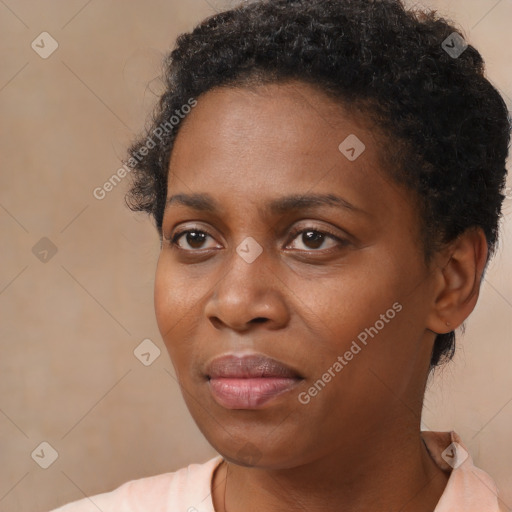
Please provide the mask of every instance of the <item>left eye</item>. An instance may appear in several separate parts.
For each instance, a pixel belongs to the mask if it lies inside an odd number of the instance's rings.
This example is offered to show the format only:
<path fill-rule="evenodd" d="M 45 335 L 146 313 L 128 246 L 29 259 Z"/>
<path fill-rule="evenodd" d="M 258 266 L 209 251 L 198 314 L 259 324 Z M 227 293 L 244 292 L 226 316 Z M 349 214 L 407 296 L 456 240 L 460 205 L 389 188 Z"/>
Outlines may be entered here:
<path fill-rule="evenodd" d="M 303 235 L 299 240 L 304 244 L 310 244 L 306 248 L 306 250 L 317 249 L 321 248 L 322 245 L 328 238 L 336 242 L 332 247 L 336 245 L 336 243 L 343 243 L 343 241 L 339 238 L 333 234 L 316 229 L 310 228 L 300 230 L 293 232 L 293 237 L 294 241 L 299 235 Z"/>

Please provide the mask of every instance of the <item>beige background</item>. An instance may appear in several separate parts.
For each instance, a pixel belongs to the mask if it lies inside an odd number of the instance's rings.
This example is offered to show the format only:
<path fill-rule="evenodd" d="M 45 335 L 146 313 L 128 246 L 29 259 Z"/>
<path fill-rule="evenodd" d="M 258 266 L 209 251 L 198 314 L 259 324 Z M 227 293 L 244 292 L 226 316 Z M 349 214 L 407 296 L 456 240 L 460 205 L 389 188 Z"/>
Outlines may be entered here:
<path fill-rule="evenodd" d="M 202 462 L 215 455 L 188 415 L 157 328 L 153 308 L 153 279 L 159 246 L 156 232 L 144 214 L 132 214 L 122 203 L 127 183 L 121 183 L 102 200 L 94 199 L 92 190 L 100 186 L 118 169 L 128 141 L 142 128 L 158 91 L 159 60 L 178 35 L 227 2 L 208 0 L 78 0 L 58 1 L 0 0 L 0 176 L 0 225 L 2 240 L 0 275 L 0 458 L 0 512 L 41 512 L 84 496 L 111 490 L 127 480 L 174 470 L 192 462 Z M 469 322 L 454 362 L 435 378 L 426 397 L 423 429 L 458 431 L 477 463 L 494 477 L 508 506 L 512 508 L 512 340 L 512 181 L 510 177 L 500 247 L 486 277 L 479 303 Z M 476 45 L 487 61 L 489 77 L 506 96 L 510 108 L 512 93 L 512 0 L 426 1 L 422 4 L 439 8 L 461 24 L 468 40 Z M 133 350 L 148 337 L 163 351 L 151 366 L 144 366 L 134 355 Z M 60 455 L 48 469 L 42 469 L 30 456 L 43 440 L 51 444 Z M 42 59 L 31 47 L 31 42 L 45 30 L 60 44 L 50 58 Z M 42 237 L 50 238 L 58 252 L 44 264 L 31 251 Z"/>

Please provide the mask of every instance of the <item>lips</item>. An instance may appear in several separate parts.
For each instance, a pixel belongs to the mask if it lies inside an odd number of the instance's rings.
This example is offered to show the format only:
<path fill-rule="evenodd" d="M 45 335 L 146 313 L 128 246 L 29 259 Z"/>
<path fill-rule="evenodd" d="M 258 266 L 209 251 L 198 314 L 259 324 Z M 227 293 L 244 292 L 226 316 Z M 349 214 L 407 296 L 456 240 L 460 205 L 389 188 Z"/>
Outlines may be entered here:
<path fill-rule="evenodd" d="M 258 409 L 280 395 L 294 388 L 303 379 L 298 373 L 283 363 L 272 358 L 259 354 L 238 355 L 231 354 L 224 356 L 218 357 L 211 361 L 206 370 L 210 390 L 215 401 L 220 405 L 229 409 Z"/>
<path fill-rule="evenodd" d="M 273 377 L 294 378 L 300 377 L 300 375 L 284 364 L 272 358 L 258 354 L 252 354 L 237 356 L 233 354 L 216 358 L 207 366 L 207 376 L 210 378 L 269 378 Z"/>

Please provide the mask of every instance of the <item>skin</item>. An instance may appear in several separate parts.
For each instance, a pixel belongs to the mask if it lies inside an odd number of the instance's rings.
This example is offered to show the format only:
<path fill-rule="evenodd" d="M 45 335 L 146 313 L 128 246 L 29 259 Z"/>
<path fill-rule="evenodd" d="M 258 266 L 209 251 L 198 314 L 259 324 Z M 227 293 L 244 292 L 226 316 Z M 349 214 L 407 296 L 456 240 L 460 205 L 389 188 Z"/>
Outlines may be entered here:
<path fill-rule="evenodd" d="M 184 235 L 173 245 L 164 239 L 155 278 L 155 308 L 158 325 L 174 366 L 188 408 L 206 438 L 225 460 L 214 475 L 212 497 L 216 511 L 241 511 L 324 510 L 432 512 L 450 476 L 437 467 L 420 438 L 420 416 L 435 333 L 449 332 L 459 326 L 475 307 L 487 254 L 485 236 L 480 229 L 470 230 L 439 253 L 427 268 L 419 240 L 419 221 L 414 194 L 391 181 L 381 163 L 380 153 L 384 140 L 362 112 L 350 113 L 311 85 L 293 82 L 245 88 L 218 88 L 205 93 L 180 127 L 171 158 L 167 195 L 209 193 L 221 206 L 217 213 L 200 211 L 175 203 L 165 208 L 163 238 L 169 240 L 179 230 L 200 230 L 209 234 L 203 240 Z M 305 377 L 294 390 L 284 393 L 257 410 L 227 409 L 214 402 L 203 369 L 213 357 L 233 351 L 257 351 L 286 363 Z M 308 404 L 299 403 L 298 394 L 307 391 L 351 345 L 361 331 L 374 324 L 397 301 L 403 307 Z M 262 209 L 266 201 L 294 193 L 335 193 L 366 213 L 328 206 L 271 215 Z M 337 147 L 350 134 L 355 134 L 367 147 L 355 161 L 349 161 Z M 264 252 L 249 265 L 235 250 L 249 236 L 256 240 Z M 290 235 L 293 227 L 332 231 L 344 244 L 327 235 L 314 243 L 301 235 Z"/>

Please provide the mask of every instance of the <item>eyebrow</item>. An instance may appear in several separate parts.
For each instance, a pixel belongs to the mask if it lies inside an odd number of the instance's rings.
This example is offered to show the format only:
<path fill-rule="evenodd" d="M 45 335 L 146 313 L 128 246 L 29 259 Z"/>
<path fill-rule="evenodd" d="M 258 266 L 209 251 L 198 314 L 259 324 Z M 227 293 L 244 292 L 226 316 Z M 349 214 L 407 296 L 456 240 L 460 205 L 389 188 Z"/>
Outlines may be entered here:
<path fill-rule="evenodd" d="M 276 214 L 283 214 L 288 212 L 317 207 L 322 206 L 332 206 L 367 215 L 371 215 L 365 211 L 342 198 L 333 194 L 314 194 L 300 195 L 285 196 L 268 201 L 264 206 L 264 210 Z M 220 207 L 216 200 L 208 193 L 200 194 L 177 194 L 168 198 L 166 202 L 166 206 L 173 204 L 182 205 L 195 210 L 213 213 L 219 213 Z"/>

